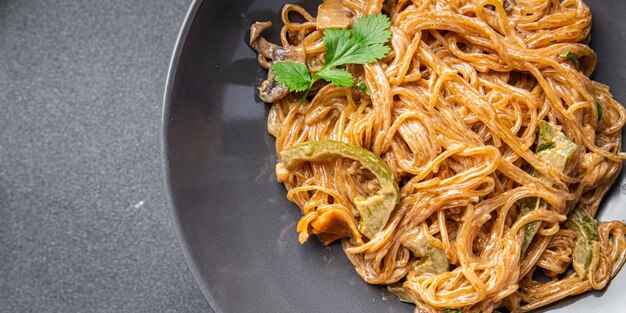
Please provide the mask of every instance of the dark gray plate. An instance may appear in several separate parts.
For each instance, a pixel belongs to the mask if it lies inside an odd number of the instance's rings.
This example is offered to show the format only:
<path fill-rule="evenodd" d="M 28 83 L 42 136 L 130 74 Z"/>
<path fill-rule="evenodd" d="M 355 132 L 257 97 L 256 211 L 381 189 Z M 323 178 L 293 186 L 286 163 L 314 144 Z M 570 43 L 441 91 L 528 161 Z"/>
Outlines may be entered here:
<path fill-rule="evenodd" d="M 295 226 L 300 216 L 300 210 L 287 200 L 284 187 L 276 181 L 274 170 L 275 159 L 274 140 L 266 131 L 265 123 L 268 107 L 255 98 L 255 87 L 266 74 L 258 65 L 254 54 L 247 44 L 247 30 L 251 22 L 258 20 L 271 20 L 275 22 L 275 40 L 280 24 L 278 18 L 281 7 L 287 1 L 265 0 L 212 0 L 194 2 L 185 21 L 172 61 L 164 103 L 164 137 L 163 146 L 165 177 L 168 189 L 172 220 L 185 256 L 201 289 L 216 313 L 337 312 L 412 312 L 412 306 L 389 299 L 383 288 L 367 285 L 357 276 L 338 245 L 325 248 L 313 237 L 306 246 L 298 244 Z M 622 87 L 626 79 L 626 40 L 626 26 L 622 18 L 626 13 L 626 2 L 618 0 L 588 0 L 594 12 L 593 45 L 600 57 L 594 78 L 613 87 L 614 96 L 622 103 L 626 103 L 626 91 Z M 626 285 L 626 273 L 621 272 L 604 293 L 597 292 L 566 301 L 567 307 L 553 306 L 554 312 L 587 312 L 591 307 L 598 312 L 622 312 L 626 301 L 622 295 Z M 626 217 L 626 186 L 623 174 L 603 205 L 602 219 L 622 219 Z M 294 1 L 313 10 L 319 1 Z"/>

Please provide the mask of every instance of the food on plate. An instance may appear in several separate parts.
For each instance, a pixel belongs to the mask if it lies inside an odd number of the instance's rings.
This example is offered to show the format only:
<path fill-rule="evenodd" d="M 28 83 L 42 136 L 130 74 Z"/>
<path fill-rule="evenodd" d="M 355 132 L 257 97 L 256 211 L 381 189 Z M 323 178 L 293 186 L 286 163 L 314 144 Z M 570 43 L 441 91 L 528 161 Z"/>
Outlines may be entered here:
<path fill-rule="evenodd" d="M 599 222 L 595 218 L 601 201 L 619 174 L 625 154 L 621 150 L 621 131 L 626 121 L 626 111 L 611 95 L 608 87 L 589 78 L 596 64 L 596 55 L 590 46 L 591 11 L 581 0 L 325 0 L 319 5 L 316 18 L 297 4 L 284 5 L 279 45 L 265 39 L 262 33 L 273 25 L 266 21 L 251 25 L 250 46 L 258 52 L 259 64 L 269 72 L 259 89 L 259 99 L 271 104 L 267 124 L 268 132 L 276 137 L 277 177 L 288 189 L 287 197 L 299 206 L 303 214 L 296 228 L 303 244 L 313 233 L 326 245 L 338 240 L 356 271 L 367 283 L 384 285 L 402 300 L 416 304 L 416 312 L 527 312 L 575 294 L 603 289 L 624 263 L 626 256 L 626 227 L 621 221 Z"/>

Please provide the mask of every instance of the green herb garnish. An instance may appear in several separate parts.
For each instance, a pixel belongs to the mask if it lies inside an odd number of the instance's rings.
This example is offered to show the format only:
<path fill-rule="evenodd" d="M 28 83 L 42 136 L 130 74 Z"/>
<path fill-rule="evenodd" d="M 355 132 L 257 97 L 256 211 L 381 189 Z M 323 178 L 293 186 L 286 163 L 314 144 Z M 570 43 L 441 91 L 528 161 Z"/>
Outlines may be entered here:
<path fill-rule="evenodd" d="M 359 81 L 357 84 L 358 87 L 367 95 L 369 95 L 370 94 L 368 89 L 366 85 L 363 81 Z"/>
<path fill-rule="evenodd" d="M 596 101 L 596 105 L 598 114 L 598 121 L 600 121 L 602 117 L 603 110 L 602 107 L 599 102 Z"/>
<path fill-rule="evenodd" d="M 291 91 L 304 91 L 310 88 L 311 82 L 310 83 L 311 78 L 306 65 L 302 63 L 292 62 L 278 62 L 272 65 L 272 71 L 276 76 L 276 80 L 283 84 Z"/>
<path fill-rule="evenodd" d="M 577 60 L 578 56 L 570 51 L 566 51 L 558 55 L 560 57 L 566 58 L 573 62 Z"/>
<path fill-rule="evenodd" d="M 449 309 L 445 309 L 444 312 L 447 313 L 461 313 L 463 312 L 459 309 L 453 309 L 447 308 Z"/>
<path fill-rule="evenodd" d="M 362 16 L 355 22 L 352 28 L 347 30 L 329 29 L 324 29 L 324 44 L 326 48 L 326 57 L 324 65 L 318 72 L 309 74 L 307 66 L 303 63 L 291 62 L 278 62 L 272 65 L 272 71 L 276 76 L 276 80 L 284 85 L 291 91 L 305 91 L 304 98 L 308 95 L 309 90 L 317 80 L 322 79 L 342 87 L 352 87 L 354 83 L 354 78 L 350 72 L 335 67 L 350 64 L 367 64 L 383 58 L 389 53 L 390 49 L 386 44 L 391 36 L 390 28 L 391 23 L 388 17 L 382 14 L 375 14 L 368 16 Z"/>

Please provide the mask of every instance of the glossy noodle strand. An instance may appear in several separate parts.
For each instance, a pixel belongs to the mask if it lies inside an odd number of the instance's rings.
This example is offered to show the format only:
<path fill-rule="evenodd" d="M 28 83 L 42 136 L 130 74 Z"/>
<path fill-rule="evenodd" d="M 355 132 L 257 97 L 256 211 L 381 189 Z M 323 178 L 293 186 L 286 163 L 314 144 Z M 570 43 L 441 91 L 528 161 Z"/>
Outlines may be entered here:
<path fill-rule="evenodd" d="M 399 200 L 383 227 L 368 238 L 361 230 L 361 214 L 354 203 L 378 193 L 385 188 L 377 175 L 355 160 L 337 155 L 302 162 L 292 168 L 277 167 L 277 175 L 288 191 L 287 197 L 301 208 L 303 215 L 297 227 L 301 243 L 314 233 L 326 245 L 338 239 L 359 276 L 368 283 L 385 285 L 416 306 L 416 312 L 443 312 L 447 309 L 459 309 L 463 312 L 530 311 L 573 295 L 604 287 L 626 261 L 626 226 L 620 222 L 597 222 L 593 220 L 602 199 L 619 174 L 625 154 L 621 152 L 621 130 L 626 120 L 626 111 L 611 95 L 608 87 L 590 79 L 597 57 L 587 44 L 590 39 L 591 11 L 581 0 L 393 0 L 387 1 L 325 0 L 316 17 L 293 3 L 283 6 L 280 45 L 271 44 L 258 35 L 270 24 L 253 24 L 251 44 L 258 52 L 262 67 L 286 60 L 305 63 L 312 74 L 324 66 L 325 54 L 323 27 L 348 29 L 359 17 L 379 13 L 387 15 L 391 21 L 390 53 L 382 60 L 364 65 L 351 64 L 342 66 L 367 87 L 367 92 L 357 87 L 341 87 L 319 80 L 302 101 L 303 93 L 286 92 L 276 81 L 262 88 L 263 100 L 272 103 L 266 127 L 275 138 L 278 154 L 298 144 L 330 140 L 369 150 L 389 168 L 399 187 Z M 555 165 L 551 149 L 570 143 L 576 151 Z M 537 143 L 544 130 L 558 135 L 547 149 Z M 593 221 L 581 226 L 573 218 L 575 210 Z"/>

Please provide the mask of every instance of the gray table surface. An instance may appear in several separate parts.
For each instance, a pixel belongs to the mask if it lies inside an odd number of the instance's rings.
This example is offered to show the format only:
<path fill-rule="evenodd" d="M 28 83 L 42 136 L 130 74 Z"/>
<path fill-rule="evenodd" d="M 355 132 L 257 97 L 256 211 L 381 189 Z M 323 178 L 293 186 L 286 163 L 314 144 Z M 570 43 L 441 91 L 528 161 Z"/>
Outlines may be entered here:
<path fill-rule="evenodd" d="M 147 0 L 133 1 L 111 0 L 47 0 L 0 0 L 0 312 L 212 312 L 190 274 L 171 227 L 162 180 L 160 157 L 160 129 L 163 91 L 172 49 L 191 0 Z"/>

